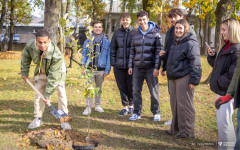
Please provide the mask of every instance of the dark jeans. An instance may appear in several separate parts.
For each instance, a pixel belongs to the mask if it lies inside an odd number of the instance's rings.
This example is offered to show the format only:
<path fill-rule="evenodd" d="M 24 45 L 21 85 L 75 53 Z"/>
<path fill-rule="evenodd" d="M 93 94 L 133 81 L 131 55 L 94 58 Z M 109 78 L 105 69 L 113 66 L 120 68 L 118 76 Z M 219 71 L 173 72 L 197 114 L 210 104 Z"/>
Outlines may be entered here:
<path fill-rule="evenodd" d="M 132 90 L 133 86 L 132 85 L 132 75 L 129 75 L 128 73 L 128 69 L 122 69 L 114 67 L 114 73 L 117 84 L 118 87 L 120 92 L 122 103 L 123 106 L 132 106 L 133 104 L 133 99 Z"/>
<path fill-rule="evenodd" d="M 134 113 L 140 115 L 141 115 L 142 103 L 142 94 L 141 94 L 144 80 L 145 78 L 151 95 L 151 112 L 154 114 L 160 114 L 159 99 L 159 89 L 158 78 L 153 76 L 153 72 L 154 68 L 145 69 L 135 68 L 133 70 L 133 91 L 134 109 Z"/>

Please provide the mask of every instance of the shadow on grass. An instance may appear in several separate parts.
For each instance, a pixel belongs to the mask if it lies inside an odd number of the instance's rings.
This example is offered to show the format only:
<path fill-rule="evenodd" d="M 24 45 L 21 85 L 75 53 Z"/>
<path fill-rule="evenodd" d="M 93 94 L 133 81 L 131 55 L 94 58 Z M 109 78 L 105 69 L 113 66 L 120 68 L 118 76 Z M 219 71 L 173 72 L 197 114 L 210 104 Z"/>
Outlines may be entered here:
<path fill-rule="evenodd" d="M 205 141 L 197 139 L 187 140 L 176 140 L 176 136 L 169 136 L 165 134 L 165 132 L 158 127 L 158 123 L 153 123 L 152 117 L 145 116 L 140 120 L 133 122 L 128 121 L 128 116 L 121 117 L 117 116 L 118 110 L 105 109 L 105 113 L 98 113 L 93 110 L 90 119 L 90 129 L 91 133 L 101 134 L 100 145 L 97 149 L 104 149 L 108 148 L 113 149 L 176 149 L 180 150 L 183 149 L 216 149 L 216 146 L 205 146 L 193 145 L 190 143 L 209 143 L 209 141 Z M 28 124 L 32 121 L 33 117 L 33 101 L 17 100 L 0 100 L 0 131 L 4 133 L 5 132 L 15 132 L 26 131 Z M 83 132 L 87 130 L 88 117 L 81 114 L 85 108 L 77 106 L 69 105 L 70 114 L 73 118 L 73 121 L 70 123 L 73 129 Z M 44 126 L 33 130 L 39 130 L 39 129 L 52 127 L 60 124 L 59 120 L 54 117 L 49 111 L 50 109 L 46 107 L 43 116 L 43 120 Z M 52 104 L 57 108 L 57 102 Z"/>

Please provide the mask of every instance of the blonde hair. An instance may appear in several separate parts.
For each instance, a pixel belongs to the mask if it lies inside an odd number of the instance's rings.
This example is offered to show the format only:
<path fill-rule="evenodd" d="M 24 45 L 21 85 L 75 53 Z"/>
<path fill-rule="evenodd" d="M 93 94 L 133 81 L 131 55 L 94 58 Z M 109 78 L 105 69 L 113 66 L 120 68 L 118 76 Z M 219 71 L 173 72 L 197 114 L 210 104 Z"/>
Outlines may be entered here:
<path fill-rule="evenodd" d="M 232 43 L 240 43 L 240 25 L 237 19 L 231 18 L 225 20 L 220 24 L 223 25 L 223 24 L 227 26 L 228 28 L 229 41 Z M 224 44 L 224 40 L 222 36 L 221 35 L 220 42 L 220 48 L 219 46 L 220 50 Z"/>

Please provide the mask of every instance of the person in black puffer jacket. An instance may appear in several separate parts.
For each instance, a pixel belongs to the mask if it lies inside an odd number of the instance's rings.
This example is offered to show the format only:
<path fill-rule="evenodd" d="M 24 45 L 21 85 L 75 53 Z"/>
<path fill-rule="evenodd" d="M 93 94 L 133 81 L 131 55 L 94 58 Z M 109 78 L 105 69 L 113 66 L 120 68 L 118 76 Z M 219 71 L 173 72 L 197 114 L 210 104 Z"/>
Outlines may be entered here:
<path fill-rule="evenodd" d="M 121 28 L 120 28 L 114 32 L 111 42 L 111 54 L 110 56 L 111 64 L 114 68 L 114 73 L 117 84 L 118 87 L 120 92 L 122 103 L 124 107 L 118 115 L 121 116 L 134 113 L 133 112 L 133 106 L 132 85 L 132 75 L 128 75 L 128 66 L 129 56 L 131 45 L 132 33 L 137 30 L 130 26 L 131 21 L 131 17 L 129 13 L 122 13 L 120 23 L 121 21 Z"/>
<path fill-rule="evenodd" d="M 159 95 L 159 88 L 158 79 L 160 64 L 159 53 L 162 48 L 162 43 L 160 33 L 160 27 L 153 22 L 149 21 L 148 14 L 146 11 L 140 11 L 137 15 L 138 22 L 139 26 L 137 31 L 133 34 L 132 39 L 130 54 L 129 62 L 128 66 L 130 75 L 133 74 L 133 88 L 134 110 L 134 114 L 128 119 L 131 120 L 141 119 L 142 97 L 141 93 L 144 80 L 145 78 L 151 95 L 151 111 L 154 116 L 153 121 L 160 121 Z"/>
<path fill-rule="evenodd" d="M 189 32 L 189 26 L 186 20 L 181 19 L 176 22 L 175 29 L 175 43 L 172 44 L 170 50 L 166 52 L 167 51 L 161 50 L 160 53 L 160 57 L 165 57 L 167 62 L 166 66 L 167 72 L 167 77 L 169 81 L 169 86 L 170 100 L 172 112 L 172 122 L 170 130 L 166 131 L 167 134 L 172 135 L 179 133 L 180 134 L 176 137 L 180 139 L 183 138 L 194 138 L 195 136 L 194 130 L 195 126 L 195 110 L 193 100 L 194 96 L 194 92 L 195 86 L 199 84 L 201 77 L 202 71 L 200 57 L 200 50 L 198 42 L 195 35 Z"/>
<path fill-rule="evenodd" d="M 234 99 L 230 96 L 227 97 L 227 99 L 220 98 L 225 95 L 231 82 L 237 63 L 240 46 L 240 26 L 239 22 L 235 19 L 230 18 L 223 21 L 221 25 L 221 37 L 220 46 L 221 48 L 218 54 L 215 53 L 215 49 L 208 49 L 208 62 L 213 68 L 210 80 L 210 88 L 213 92 L 217 94 L 217 99 L 216 104 L 217 112 L 216 112 L 218 131 L 218 142 L 228 143 L 228 145 L 224 144 L 218 146 L 219 149 L 224 150 L 228 149 L 232 149 L 232 145 L 235 143 L 236 139 L 233 121 L 232 120 L 232 116 L 234 112 Z M 225 100 L 220 103 L 220 99 Z"/>

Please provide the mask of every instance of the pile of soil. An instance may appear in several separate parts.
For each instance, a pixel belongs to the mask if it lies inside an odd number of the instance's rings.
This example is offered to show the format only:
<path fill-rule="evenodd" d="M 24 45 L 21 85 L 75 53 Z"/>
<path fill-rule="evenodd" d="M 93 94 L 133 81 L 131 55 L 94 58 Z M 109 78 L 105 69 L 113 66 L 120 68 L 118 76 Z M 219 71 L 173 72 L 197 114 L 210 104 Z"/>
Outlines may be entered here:
<path fill-rule="evenodd" d="M 48 129 L 44 129 L 30 132 L 23 138 L 28 138 L 30 141 L 31 145 L 36 145 L 40 147 L 41 148 L 50 149 L 48 148 L 55 149 L 60 149 L 58 150 L 64 149 L 62 150 L 66 149 L 73 150 L 73 146 L 78 148 L 81 147 L 92 147 L 97 146 L 97 142 L 93 139 L 88 142 L 86 142 L 86 135 L 83 135 L 73 130 L 64 130 L 66 131 L 57 128 L 53 129 L 49 128 Z"/>

